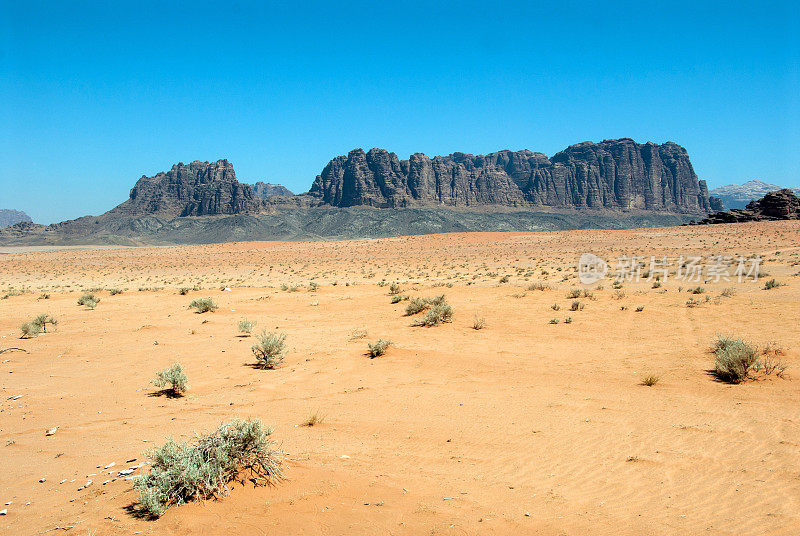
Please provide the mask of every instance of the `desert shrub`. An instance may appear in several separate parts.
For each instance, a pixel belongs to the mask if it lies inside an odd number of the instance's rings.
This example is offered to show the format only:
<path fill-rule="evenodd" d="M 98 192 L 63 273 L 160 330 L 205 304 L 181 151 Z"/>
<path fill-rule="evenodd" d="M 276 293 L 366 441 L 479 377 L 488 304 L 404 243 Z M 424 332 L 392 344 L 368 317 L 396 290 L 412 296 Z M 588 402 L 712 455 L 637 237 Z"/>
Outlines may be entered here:
<path fill-rule="evenodd" d="M 778 282 L 774 279 L 769 279 L 771 280 L 766 281 L 764 286 L 764 290 L 768 290 L 782 286 L 783 284 Z"/>
<path fill-rule="evenodd" d="M 179 292 L 179 295 L 187 295 L 192 289 L 188 287 L 181 287 L 178 292 Z"/>
<path fill-rule="evenodd" d="M 111 296 L 117 295 L 123 293 L 123 290 L 116 288 L 113 288 L 108 290 Z"/>
<path fill-rule="evenodd" d="M 567 324 L 571 324 L 573 321 L 571 317 L 566 317 L 564 321 Z"/>
<path fill-rule="evenodd" d="M 527 286 L 527 290 L 531 291 L 536 290 L 543 291 L 548 290 L 550 289 L 549 285 L 545 284 L 545 283 L 536 281 Z"/>
<path fill-rule="evenodd" d="M 369 343 L 368 344 L 369 353 L 372 358 L 384 355 L 389 346 L 393 344 L 392 342 L 387 340 L 379 339 L 375 344 Z"/>
<path fill-rule="evenodd" d="M 444 294 L 430 298 L 414 298 L 410 300 L 405 312 L 406 316 L 410 316 L 428 309 L 432 307 L 445 304 L 446 300 Z"/>
<path fill-rule="evenodd" d="M 41 332 L 46 333 L 46 328 L 47 324 L 56 325 L 58 324 L 58 321 L 51 316 L 45 313 L 43 313 L 36 316 L 31 323 L 39 327 Z"/>
<path fill-rule="evenodd" d="M 319 410 L 314 412 L 310 413 L 302 424 L 303 426 L 312 427 L 316 425 L 321 424 L 324 420 L 325 416 L 319 413 Z"/>
<path fill-rule="evenodd" d="M 643 377 L 641 381 L 642 385 L 648 386 L 652 386 L 656 384 L 660 379 L 660 377 L 655 375 L 647 375 Z"/>
<path fill-rule="evenodd" d="M 579 300 L 574 300 L 571 305 L 570 310 L 572 311 L 576 311 L 583 310 L 584 306 Z"/>
<path fill-rule="evenodd" d="M 365 329 L 355 329 L 351 332 L 350 339 L 351 340 L 355 340 L 365 338 L 367 335 L 367 330 Z"/>
<path fill-rule="evenodd" d="M 660 288 L 662 285 L 661 281 L 656 280 L 652 285 L 652 288 L 655 289 Z"/>
<path fill-rule="evenodd" d="M 689 292 L 693 294 L 700 294 L 705 293 L 705 291 L 704 287 L 699 286 L 697 287 L 688 289 L 687 293 L 688 292 Z"/>
<path fill-rule="evenodd" d="M 394 304 L 399 303 L 401 300 L 402 302 L 402 297 L 398 295 L 394 295 L 391 299 L 391 303 Z"/>
<path fill-rule="evenodd" d="M 486 322 L 484 317 L 480 317 L 477 315 L 475 315 L 472 327 L 475 330 L 479 330 L 483 329 L 486 325 Z"/>
<path fill-rule="evenodd" d="M 260 367 L 264 369 L 271 369 L 275 368 L 281 364 L 285 356 L 286 352 L 285 344 L 286 334 L 279 334 L 263 331 L 258 338 L 258 342 L 251 347 Z"/>
<path fill-rule="evenodd" d="M 401 292 L 401 288 L 399 284 L 396 282 L 392 282 L 389 289 L 389 294 L 394 295 L 398 294 Z"/>
<path fill-rule="evenodd" d="M 555 303 L 556 304 L 551 305 L 551 309 L 555 310 L 553 311 L 557 311 L 561 308 L 559 304 Z"/>
<path fill-rule="evenodd" d="M 280 456 L 272 449 L 271 428 L 265 428 L 259 420 L 249 419 L 244 421 L 235 419 L 227 423 L 221 423 L 214 432 L 204 435 L 197 435 L 192 442 L 177 442 L 169 438 L 164 445 L 149 452 L 150 470 L 134 482 L 134 488 L 140 493 L 139 502 L 143 510 L 153 516 L 160 516 L 170 506 L 177 506 L 196 498 L 203 499 L 224 496 L 229 492 L 228 483 L 238 479 L 244 481 L 245 477 L 257 484 L 267 484 L 282 477 Z"/>
<path fill-rule="evenodd" d="M 569 292 L 567 296 L 568 300 L 569 299 L 579 298 L 581 295 L 581 289 L 576 288 L 572 288 Z"/>
<path fill-rule="evenodd" d="M 446 303 L 438 303 L 433 305 L 432 305 L 423 318 L 415 321 L 413 325 L 418 326 L 435 326 L 441 323 L 450 322 L 452 321 L 453 311 L 452 307 Z"/>
<path fill-rule="evenodd" d="M 685 305 L 690 308 L 693 308 L 699 306 L 702 302 L 693 298 L 691 298 L 685 302 Z"/>
<path fill-rule="evenodd" d="M 315 291 L 319 288 L 319 284 L 313 281 L 308 284 L 308 289 L 310 292 L 314 292 Z"/>
<path fill-rule="evenodd" d="M 636 312 L 640 312 L 644 310 L 645 306 L 641 305 L 639 306 L 637 306 L 635 310 Z"/>
<path fill-rule="evenodd" d="M 244 318 L 239 321 L 238 326 L 238 332 L 249 335 L 252 331 L 256 323 L 247 319 L 248 318 Z"/>
<path fill-rule="evenodd" d="M 77 304 L 81 306 L 86 306 L 91 309 L 93 309 L 96 307 L 100 300 L 95 294 L 91 293 L 85 293 L 78 299 Z"/>
<path fill-rule="evenodd" d="M 548 322 L 551 324 L 557 324 L 559 323 L 559 319 L 557 318 L 553 318 Z"/>
<path fill-rule="evenodd" d="M 510 276 L 506 275 L 504 275 L 499 281 L 500 284 L 508 283 L 510 279 Z"/>
<path fill-rule="evenodd" d="M 169 367 L 164 369 L 156 373 L 156 377 L 152 382 L 156 387 L 163 388 L 174 396 L 180 396 L 188 389 L 188 377 L 182 372 L 182 367 L 178 362 Z"/>
<path fill-rule="evenodd" d="M 623 291 L 618 289 L 614 291 L 613 298 L 618 300 L 626 297 L 626 293 Z"/>
<path fill-rule="evenodd" d="M 737 290 L 733 287 L 725 287 L 721 293 L 721 296 L 726 297 L 731 297 L 735 295 Z"/>
<path fill-rule="evenodd" d="M 21 325 L 21 330 L 22 334 L 21 338 L 32 338 L 38 336 L 41 332 L 41 327 L 33 322 L 26 322 Z"/>
<path fill-rule="evenodd" d="M 46 293 L 42 293 L 38 298 L 38 299 L 43 300 L 50 299 L 50 294 Z"/>
<path fill-rule="evenodd" d="M 196 309 L 198 314 L 201 314 L 207 312 L 213 312 L 217 310 L 218 306 L 212 298 L 208 297 L 209 298 L 198 298 L 194 300 L 190 303 L 189 308 L 193 308 Z"/>
<path fill-rule="evenodd" d="M 715 362 L 715 373 L 721 380 L 733 383 L 738 383 L 744 380 L 757 360 L 758 356 L 757 350 L 742 340 L 719 336 L 714 346 Z"/>

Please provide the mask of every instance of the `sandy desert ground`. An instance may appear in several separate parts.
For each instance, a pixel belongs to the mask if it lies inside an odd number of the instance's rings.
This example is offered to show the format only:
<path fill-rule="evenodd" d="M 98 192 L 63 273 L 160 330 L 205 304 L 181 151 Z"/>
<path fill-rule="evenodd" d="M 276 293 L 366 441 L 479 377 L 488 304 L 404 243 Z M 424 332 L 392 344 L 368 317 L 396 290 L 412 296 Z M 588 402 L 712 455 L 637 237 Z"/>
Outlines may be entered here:
<path fill-rule="evenodd" d="M 192 247 L 12 252 L 0 256 L 0 349 L 22 348 L 0 354 L 0 510 L 0 534 L 122 534 L 369 535 L 434 534 L 795 535 L 800 527 L 800 221 L 639 230 L 437 235 L 363 241 L 244 243 Z M 119 471 L 147 460 L 144 453 L 167 437 L 188 438 L 233 417 L 257 417 L 274 428 L 273 438 L 285 455 L 285 480 L 271 487 L 235 486 L 229 497 L 170 508 L 159 520 L 142 519 L 131 512 L 138 496 Z M 583 309 L 571 311 L 570 289 L 578 288 L 577 259 L 585 251 L 612 260 L 622 256 L 763 255 L 760 281 L 685 282 L 670 274 L 658 289 L 649 281 L 627 281 L 614 290 L 611 274 L 580 299 Z M 715 380 L 710 346 L 718 333 L 780 348 L 787 372 L 733 385 Z M 235 326 L 245 316 L 262 328 L 286 333 L 289 352 L 282 366 L 274 370 L 253 369 L 252 337 L 240 337 Z M 414 327 L 402 301 L 392 305 L 388 285 L 395 280 L 407 297 L 445 295 L 455 311 L 453 322 L 430 328 Z M 191 387 L 184 398 L 155 397 L 154 372 L 176 362 L 182 363 Z M 36 338 L 20 339 L 20 325 L 43 311 L 60 323 Z M 197 314 L 186 307 L 193 298 L 209 296 L 220 305 L 215 313 Z M 395 342 L 384 356 L 369 359 L 366 346 L 381 337 Z M 75 303 L 87 288 L 102 298 L 94 311 Z M 320 425 L 302 426 L 312 412 L 325 416 Z M 661 378 L 653 387 L 641 385 L 648 373 Z M 763 281 L 774 278 L 784 285 L 765 291 Z M 473 330 L 474 316 L 486 318 L 485 329 Z M 529 289 L 536 282 L 547 283 L 549 290 Z M 199 288 L 180 296 L 180 287 Z"/>

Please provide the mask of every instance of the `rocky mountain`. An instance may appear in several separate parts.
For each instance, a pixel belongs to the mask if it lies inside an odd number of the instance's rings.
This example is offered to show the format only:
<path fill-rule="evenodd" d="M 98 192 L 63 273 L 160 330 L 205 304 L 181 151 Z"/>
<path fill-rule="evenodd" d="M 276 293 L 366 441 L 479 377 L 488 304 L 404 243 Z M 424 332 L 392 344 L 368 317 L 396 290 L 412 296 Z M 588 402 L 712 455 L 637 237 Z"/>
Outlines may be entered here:
<path fill-rule="evenodd" d="M 768 193 L 760 199 L 749 203 L 742 209 L 734 209 L 714 213 L 697 223 L 702 224 L 732 223 L 754 221 L 789 220 L 800 219 L 800 199 L 792 189 L 781 189 L 777 191 Z"/>
<path fill-rule="evenodd" d="M 545 207 L 571 209 L 643 210 L 682 213 L 707 213 L 711 208 L 706 183 L 698 180 L 684 148 L 672 142 L 659 145 L 653 143 L 639 144 L 627 138 L 596 143 L 586 142 L 573 145 L 549 158 L 544 154 L 525 150 L 513 152 L 507 150 L 479 156 L 462 153 L 431 157 L 416 152 L 407 160 L 400 160 L 397 155 L 382 149 L 371 149 L 368 153 L 359 148 L 333 159 L 316 179 L 309 192 L 316 204 L 340 207 L 363 206 L 400 208 L 414 206 L 489 207 Z"/>
<path fill-rule="evenodd" d="M 262 201 L 255 194 L 252 186 L 237 181 L 232 164 L 226 158 L 213 162 L 194 161 L 187 165 L 182 163 L 173 166 L 169 171 L 159 173 L 151 177 L 143 176 L 137 181 L 130 193 L 129 199 L 106 214 L 117 216 L 122 215 L 136 216 L 149 215 L 163 217 L 205 216 L 225 214 L 254 213 L 262 210 Z"/>
<path fill-rule="evenodd" d="M 733 184 L 716 188 L 710 191 L 710 195 L 719 198 L 722 202 L 725 208 L 731 209 L 738 208 L 743 208 L 752 201 L 762 198 L 765 194 L 782 189 L 780 186 L 769 184 L 759 180 L 752 180 L 740 185 Z M 796 194 L 800 194 L 800 188 L 791 188 Z"/>
<path fill-rule="evenodd" d="M 12 209 L 0 209 L 0 228 L 6 227 L 20 222 L 32 222 L 31 218 L 24 212 Z"/>
<path fill-rule="evenodd" d="M 279 184 L 266 183 L 259 181 L 252 186 L 254 193 L 258 198 L 265 199 L 274 196 L 293 196 L 294 194 L 284 186 Z"/>

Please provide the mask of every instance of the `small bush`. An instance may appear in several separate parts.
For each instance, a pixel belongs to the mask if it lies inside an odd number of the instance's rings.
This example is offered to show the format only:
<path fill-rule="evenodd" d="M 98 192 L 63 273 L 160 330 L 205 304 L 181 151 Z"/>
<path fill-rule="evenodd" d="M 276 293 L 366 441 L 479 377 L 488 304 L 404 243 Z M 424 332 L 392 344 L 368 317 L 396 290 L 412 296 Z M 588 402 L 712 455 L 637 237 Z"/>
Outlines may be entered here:
<path fill-rule="evenodd" d="M 391 303 L 394 304 L 399 303 L 401 300 L 402 302 L 402 297 L 398 295 L 394 295 L 391 299 Z"/>
<path fill-rule="evenodd" d="M 685 302 L 685 305 L 690 308 L 693 308 L 699 306 L 702 302 L 693 298 L 691 298 Z"/>
<path fill-rule="evenodd" d="M 97 305 L 99 303 L 100 299 L 92 293 L 85 293 L 78 299 L 77 304 L 81 306 L 86 306 L 91 309 L 94 309 Z"/>
<path fill-rule="evenodd" d="M 561 308 L 559 304 L 555 303 L 556 304 L 551 305 L 551 309 L 555 310 L 553 311 L 557 311 Z"/>
<path fill-rule="evenodd" d="M 46 293 L 42 293 L 38 298 L 38 299 L 43 300 L 50 299 L 50 294 Z"/>
<path fill-rule="evenodd" d="M 551 324 L 558 324 L 560 320 L 557 318 L 553 318 L 548 322 Z"/>
<path fill-rule="evenodd" d="M 726 297 L 731 297 L 735 295 L 737 290 L 733 287 L 725 287 L 721 293 L 721 296 Z"/>
<path fill-rule="evenodd" d="M 542 291 L 549 290 L 550 286 L 542 282 L 535 282 L 528 285 L 527 290 L 531 291 L 536 290 Z"/>
<path fill-rule="evenodd" d="M 567 324 L 571 324 L 573 321 L 571 317 L 566 317 L 564 321 Z"/>
<path fill-rule="evenodd" d="M 182 395 L 188 388 L 188 377 L 183 373 L 181 364 L 176 363 L 170 367 L 157 372 L 156 377 L 152 382 L 156 387 L 163 388 L 173 396 L 177 397 Z"/>
<path fill-rule="evenodd" d="M 571 305 L 570 311 L 576 311 L 583 310 L 584 306 L 579 300 L 574 300 Z"/>
<path fill-rule="evenodd" d="M 302 424 L 302 426 L 312 427 L 316 425 L 321 424 L 324 420 L 324 415 L 322 415 L 317 411 L 309 414 L 305 421 Z"/>
<path fill-rule="evenodd" d="M 384 355 L 389 346 L 393 344 L 392 342 L 387 340 L 379 339 L 375 344 L 368 343 L 370 357 L 374 358 L 380 356 Z"/>
<path fill-rule="evenodd" d="M 613 293 L 613 298 L 618 300 L 623 299 L 626 297 L 626 293 L 624 291 L 620 290 L 615 290 L 614 295 Z"/>
<path fill-rule="evenodd" d="M 704 287 L 699 286 L 697 287 L 688 289 L 688 293 L 689 292 L 693 294 L 700 294 L 705 293 L 705 291 Z"/>
<path fill-rule="evenodd" d="M 643 377 L 641 381 L 642 385 L 649 386 L 654 386 L 660 379 L 660 377 L 655 375 L 647 375 Z"/>
<path fill-rule="evenodd" d="M 179 290 L 179 295 L 187 295 L 192 289 L 188 287 L 181 287 Z"/>
<path fill-rule="evenodd" d="M 193 300 L 188 307 L 196 309 L 198 314 L 201 314 L 207 312 L 213 312 L 217 310 L 218 306 L 213 299 L 209 297 L 210 298 L 200 298 Z"/>
<path fill-rule="evenodd" d="M 139 503 L 144 511 L 155 517 L 161 516 L 168 507 L 180 505 L 196 498 L 204 499 L 219 496 L 225 496 L 229 491 L 228 483 L 240 478 L 244 482 L 244 475 L 256 484 L 267 484 L 282 477 L 280 456 L 272 449 L 272 442 L 268 439 L 273 430 L 264 427 L 261 421 L 249 419 L 245 421 L 236 419 L 228 423 L 221 423 L 212 434 L 198 435 L 192 443 L 175 441 L 170 438 L 164 445 L 149 452 L 150 470 L 134 482 L 134 487 L 139 493 Z"/>
<path fill-rule="evenodd" d="M 484 317 L 480 317 L 477 315 L 475 315 L 472 327 L 475 330 L 479 330 L 483 329 L 486 325 L 486 322 Z"/>
<path fill-rule="evenodd" d="M 59 323 L 51 316 L 45 313 L 37 315 L 32 322 L 34 324 L 39 327 L 41 332 L 46 333 L 46 328 L 47 324 L 56 325 Z"/>
<path fill-rule="evenodd" d="M 401 292 L 401 288 L 399 284 L 396 282 L 392 282 L 389 289 L 389 294 L 394 295 L 398 294 Z"/>
<path fill-rule="evenodd" d="M 432 298 L 414 298 L 410 300 L 405 312 L 406 316 L 410 316 L 436 306 L 446 304 L 446 300 L 444 295 L 440 295 Z"/>
<path fill-rule="evenodd" d="M 764 290 L 768 290 L 782 286 L 783 284 L 778 282 L 774 279 L 769 279 L 771 280 L 766 281 L 764 286 Z"/>
<path fill-rule="evenodd" d="M 567 296 L 568 300 L 569 299 L 579 298 L 581 295 L 581 290 L 577 288 L 572 288 L 569 292 Z"/>
<path fill-rule="evenodd" d="M 116 288 L 111 288 L 113 289 L 109 289 L 109 291 L 110 295 L 115 296 L 113 295 L 118 295 L 124 292 L 123 291 L 123 290 Z"/>
<path fill-rule="evenodd" d="M 356 329 L 351 332 L 350 339 L 351 340 L 364 339 L 367 335 L 367 330 L 365 329 Z"/>
<path fill-rule="evenodd" d="M 38 325 L 33 322 L 26 322 L 21 325 L 21 330 L 22 334 L 21 338 L 32 338 L 37 336 L 41 333 L 41 329 Z"/>
<path fill-rule="evenodd" d="M 637 306 L 635 310 L 637 312 L 642 312 L 644 310 L 645 306 L 641 305 L 639 306 Z"/>
<path fill-rule="evenodd" d="M 279 334 L 263 331 L 258 338 L 258 343 L 252 346 L 251 349 L 257 360 L 260 368 L 267 369 L 273 369 L 280 365 L 285 357 L 286 351 L 285 344 L 286 334 Z"/>
<path fill-rule="evenodd" d="M 441 323 L 452 322 L 453 310 L 451 306 L 445 303 L 438 303 L 431 307 L 423 318 L 415 321 L 413 325 L 418 326 L 435 326 Z"/>
<path fill-rule="evenodd" d="M 660 288 L 662 285 L 661 281 L 656 280 L 652 285 L 652 288 L 655 289 Z"/>
<path fill-rule="evenodd" d="M 238 326 L 238 331 L 243 334 L 250 335 L 256 323 L 245 318 L 244 318 L 239 321 Z"/>
<path fill-rule="evenodd" d="M 751 369 L 756 362 L 758 357 L 757 350 L 742 340 L 719 336 L 714 346 L 715 362 L 715 373 L 721 380 L 733 383 L 738 383 L 746 379 Z"/>

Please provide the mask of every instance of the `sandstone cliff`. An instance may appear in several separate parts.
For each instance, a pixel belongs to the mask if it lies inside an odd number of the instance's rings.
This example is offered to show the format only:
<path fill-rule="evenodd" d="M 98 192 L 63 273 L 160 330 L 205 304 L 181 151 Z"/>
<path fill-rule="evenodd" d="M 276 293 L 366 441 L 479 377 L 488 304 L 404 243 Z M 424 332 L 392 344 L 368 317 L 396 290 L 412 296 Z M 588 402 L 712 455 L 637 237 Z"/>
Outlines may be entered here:
<path fill-rule="evenodd" d="M 476 156 L 460 153 L 430 158 L 422 153 L 413 154 L 408 160 L 400 160 L 397 155 L 382 149 L 354 150 L 347 155 L 334 158 L 316 179 L 309 192 L 316 204 L 340 207 L 359 206 L 398 207 L 441 205 L 457 207 L 477 207 L 484 206 L 618 209 L 637 209 L 653 211 L 687 213 L 706 213 L 711 209 L 706 182 L 698 180 L 684 148 L 671 142 L 660 145 L 651 143 L 639 144 L 626 138 L 598 143 L 585 142 L 571 146 L 549 159 L 545 154 L 528 151 L 506 151 Z"/>

